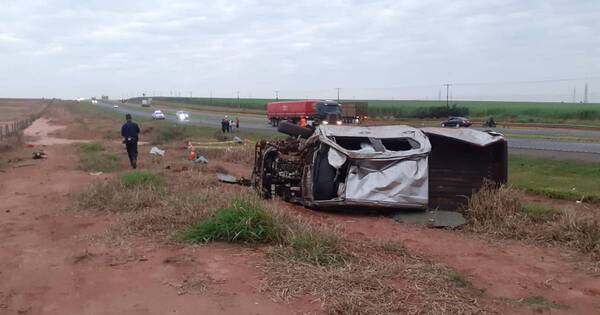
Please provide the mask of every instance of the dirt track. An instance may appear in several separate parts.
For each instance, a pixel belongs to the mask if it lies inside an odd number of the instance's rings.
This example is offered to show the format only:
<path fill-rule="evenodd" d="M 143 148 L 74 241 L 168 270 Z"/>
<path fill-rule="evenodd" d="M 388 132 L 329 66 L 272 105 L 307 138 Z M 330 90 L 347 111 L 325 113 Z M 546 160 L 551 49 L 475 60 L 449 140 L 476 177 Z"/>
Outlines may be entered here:
<path fill-rule="evenodd" d="M 233 245 L 181 246 L 160 244 L 153 240 L 137 238 L 119 244 L 103 236 L 115 219 L 109 215 L 66 211 L 70 194 L 80 190 L 94 181 L 103 179 L 78 170 L 76 159 L 69 145 L 52 145 L 44 148 L 50 159 L 24 162 L 35 165 L 9 169 L 0 175 L 0 303 L 0 314 L 198 314 L 293 314 L 320 310 L 319 302 L 309 303 L 310 297 L 291 304 L 275 303 L 266 295 L 257 291 L 262 276 L 254 266 L 265 256 L 259 251 Z M 568 310 L 551 309 L 551 314 L 600 314 L 600 278 L 581 268 L 579 263 L 587 261 L 584 257 L 557 249 L 526 246 L 516 242 L 489 242 L 474 235 L 402 225 L 386 218 L 320 213 L 285 204 L 280 204 L 316 222 L 341 225 L 349 237 L 402 241 L 409 249 L 455 269 L 484 294 L 481 298 L 507 302 L 503 313 L 531 313 L 528 307 L 516 304 L 522 298 L 540 296 L 551 302 L 567 305 Z"/>

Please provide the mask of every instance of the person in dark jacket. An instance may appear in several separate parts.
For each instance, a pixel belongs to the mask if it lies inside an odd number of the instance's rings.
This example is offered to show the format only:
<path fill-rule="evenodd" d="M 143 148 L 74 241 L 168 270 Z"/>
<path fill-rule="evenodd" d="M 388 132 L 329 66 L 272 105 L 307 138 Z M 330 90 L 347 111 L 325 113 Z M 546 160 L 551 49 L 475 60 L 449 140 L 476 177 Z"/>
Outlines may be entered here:
<path fill-rule="evenodd" d="M 131 166 L 135 169 L 137 166 L 137 157 L 138 153 L 137 148 L 139 137 L 138 137 L 140 130 L 139 126 L 136 123 L 132 122 L 132 118 L 130 114 L 126 114 L 126 123 L 122 126 L 121 130 L 121 134 L 124 140 L 123 141 L 126 146 L 127 151 Z"/>
<path fill-rule="evenodd" d="M 222 125 L 222 132 L 224 133 L 229 132 L 230 124 L 228 117 L 229 116 L 225 116 L 221 123 Z"/>

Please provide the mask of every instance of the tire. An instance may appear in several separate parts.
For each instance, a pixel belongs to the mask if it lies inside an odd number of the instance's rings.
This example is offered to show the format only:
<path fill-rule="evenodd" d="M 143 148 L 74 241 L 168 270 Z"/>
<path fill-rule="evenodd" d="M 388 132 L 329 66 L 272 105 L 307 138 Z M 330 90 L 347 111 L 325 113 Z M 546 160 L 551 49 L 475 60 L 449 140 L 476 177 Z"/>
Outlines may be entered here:
<path fill-rule="evenodd" d="M 300 136 L 302 138 L 307 139 L 313 134 L 314 130 L 296 125 L 292 123 L 286 122 L 281 122 L 278 127 L 278 132 L 280 132 L 291 136 L 296 137 Z"/>
<path fill-rule="evenodd" d="M 442 127 L 446 127 L 446 124 L 444 123 L 441 124 Z"/>

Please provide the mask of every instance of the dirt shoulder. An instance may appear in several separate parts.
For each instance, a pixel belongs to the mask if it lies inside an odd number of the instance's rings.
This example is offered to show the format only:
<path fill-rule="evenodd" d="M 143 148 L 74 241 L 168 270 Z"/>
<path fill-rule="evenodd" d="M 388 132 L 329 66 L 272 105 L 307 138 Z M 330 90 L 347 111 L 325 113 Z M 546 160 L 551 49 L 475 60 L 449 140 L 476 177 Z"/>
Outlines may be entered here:
<path fill-rule="evenodd" d="M 188 246 L 184 247 L 166 245 L 143 239 L 132 239 L 125 243 L 115 243 L 102 237 L 115 221 L 110 215 L 64 211 L 69 205 L 70 195 L 79 191 L 95 181 L 105 180 L 102 176 L 96 177 L 77 169 L 78 162 L 72 146 L 55 144 L 43 147 L 49 159 L 32 161 L 28 167 L 11 168 L 0 175 L 0 258 L 0 313 L 17 314 L 164 314 L 168 313 L 191 314 L 201 310 L 206 313 L 241 314 L 284 314 L 314 310 L 318 305 L 278 304 L 258 292 L 259 273 L 254 266 L 263 258 L 254 251 L 227 245 Z"/>

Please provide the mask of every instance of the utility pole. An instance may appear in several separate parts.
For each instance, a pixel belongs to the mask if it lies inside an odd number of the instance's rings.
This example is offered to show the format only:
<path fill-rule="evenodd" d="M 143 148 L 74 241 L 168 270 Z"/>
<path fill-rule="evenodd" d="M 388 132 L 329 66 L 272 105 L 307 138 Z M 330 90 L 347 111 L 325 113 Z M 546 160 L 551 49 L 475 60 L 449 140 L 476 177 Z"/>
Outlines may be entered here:
<path fill-rule="evenodd" d="M 584 89 L 584 98 L 583 103 L 588 103 L 588 84 L 586 81 Z"/>
<path fill-rule="evenodd" d="M 451 85 L 452 84 L 447 83 L 443 85 L 446 87 L 446 105 L 449 109 L 449 89 Z"/>
<path fill-rule="evenodd" d="M 576 87 L 574 87 L 573 92 L 573 94 L 572 103 L 576 103 Z"/>
<path fill-rule="evenodd" d="M 278 100 L 279 90 L 275 90 L 274 92 L 276 97 L 276 100 Z"/>
<path fill-rule="evenodd" d="M 340 98 L 340 88 L 336 88 L 337 92 L 337 101 L 339 104 Z"/>

